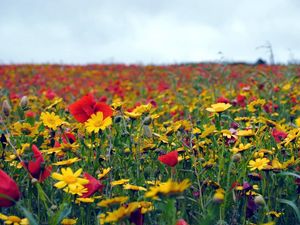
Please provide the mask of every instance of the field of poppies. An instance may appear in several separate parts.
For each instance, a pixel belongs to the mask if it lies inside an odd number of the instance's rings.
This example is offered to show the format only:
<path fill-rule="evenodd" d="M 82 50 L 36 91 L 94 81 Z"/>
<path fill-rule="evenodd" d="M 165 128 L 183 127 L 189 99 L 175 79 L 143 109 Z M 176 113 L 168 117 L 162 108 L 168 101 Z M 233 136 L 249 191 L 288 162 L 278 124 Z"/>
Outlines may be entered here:
<path fill-rule="evenodd" d="M 187 225 L 235 225 L 244 224 L 251 225 L 300 224 L 300 66 L 260 65 L 187 64 L 163 66 L 115 65 L 4 65 L 0 66 L 0 96 L 1 102 L 0 123 L 0 222 L 6 224 L 54 225 L 58 224 Z"/>

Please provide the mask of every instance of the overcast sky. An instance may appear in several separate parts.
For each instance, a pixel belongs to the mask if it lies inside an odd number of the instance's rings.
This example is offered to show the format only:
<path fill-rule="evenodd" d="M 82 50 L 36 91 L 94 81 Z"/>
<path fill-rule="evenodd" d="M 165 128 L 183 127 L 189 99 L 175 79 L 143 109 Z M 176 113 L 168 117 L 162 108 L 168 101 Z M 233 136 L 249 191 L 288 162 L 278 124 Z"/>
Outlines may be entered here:
<path fill-rule="evenodd" d="M 269 51 L 265 48 L 257 48 L 269 42 L 272 46 L 274 54 L 275 62 L 287 63 L 292 60 L 300 60 L 300 0 L 181 0 L 37 0 L 0 0 L 0 63 L 47 63 L 118 63 L 168 63 L 230 60 L 255 62 L 259 57 L 269 60 Z"/>

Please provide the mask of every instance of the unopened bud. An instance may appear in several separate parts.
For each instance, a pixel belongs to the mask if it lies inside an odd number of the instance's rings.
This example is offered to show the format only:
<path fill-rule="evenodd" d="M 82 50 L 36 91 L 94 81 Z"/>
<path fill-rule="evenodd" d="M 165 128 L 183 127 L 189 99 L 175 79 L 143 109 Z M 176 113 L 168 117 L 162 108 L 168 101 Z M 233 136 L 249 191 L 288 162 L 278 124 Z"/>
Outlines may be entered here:
<path fill-rule="evenodd" d="M 20 106 L 23 110 L 27 108 L 28 104 L 28 97 L 27 96 L 23 96 L 21 99 L 20 104 Z"/>
<path fill-rule="evenodd" d="M 144 125 L 143 128 L 143 135 L 148 138 L 151 138 L 152 136 L 152 132 L 149 126 Z"/>
<path fill-rule="evenodd" d="M 265 205 L 265 201 L 262 195 L 258 195 L 254 197 L 254 200 L 255 204 L 262 206 Z"/>
<path fill-rule="evenodd" d="M 239 153 L 237 153 L 233 155 L 231 159 L 232 159 L 233 162 L 240 162 L 240 161 L 242 157 L 243 156 Z"/>
<path fill-rule="evenodd" d="M 58 208 L 57 205 L 53 205 L 49 208 L 52 210 L 56 210 Z"/>
<path fill-rule="evenodd" d="M 6 100 L 4 100 L 2 106 L 2 111 L 4 115 L 8 117 L 11 111 L 11 107 L 8 101 Z"/>
<path fill-rule="evenodd" d="M 152 118 L 149 116 L 148 116 L 144 118 L 143 123 L 145 125 L 150 125 L 152 121 Z"/>
<path fill-rule="evenodd" d="M 39 181 L 35 178 L 32 178 L 31 181 L 32 184 L 34 184 L 38 182 Z"/>

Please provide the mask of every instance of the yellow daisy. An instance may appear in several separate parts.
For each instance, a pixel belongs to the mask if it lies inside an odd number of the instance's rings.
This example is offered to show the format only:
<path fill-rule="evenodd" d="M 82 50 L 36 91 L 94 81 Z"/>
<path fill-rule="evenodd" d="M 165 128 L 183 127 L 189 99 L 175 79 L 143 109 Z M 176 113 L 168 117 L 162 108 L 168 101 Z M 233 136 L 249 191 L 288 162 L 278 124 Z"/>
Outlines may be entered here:
<path fill-rule="evenodd" d="M 0 219 L 4 221 L 4 224 L 22 225 L 29 225 L 29 222 L 27 218 L 25 218 L 21 219 L 20 217 L 16 216 L 12 215 L 14 216 L 7 216 L 3 214 L 0 213 Z"/>
<path fill-rule="evenodd" d="M 85 126 L 86 130 L 90 133 L 94 132 L 97 133 L 100 131 L 98 130 L 104 130 L 109 126 L 112 124 L 112 119 L 111 117 L 103 118 L 103 113 L 101 112 L 97 112 L 97 113 L 92 115 L 90 119 L 89 118 L 85 124 Z"/>
<path fill-rule="evenodd" d="M 181 182 L 176 182 L 169 179 L 168 181 L 164 183 L 160 183 L 158 186 L 150 187 L 150 189 L 149 191 L 145 193 L 145 197 L 156 198 L 160 195 L 168 195 L 180 193 L 184 191 L 186 189 L 191 185 L 191 183 L 189 179 L 186 179 Z"/>
<path fill-rule="evenodd" d="M 261 170 L 265 168 L 266 166 L 267 168 L 267 166 L 270 161 L 269 159 L 265 158 L 258 158 L 254 161 L 255 160 L 250 160 L 248 167 L 250 168 L 250 171 L 257 170 L 255 169 Z"/>
<path fill-rule="evenodd" d="M 121 180 L 112 181 L 111 184 L 112 187 L 115 186 L 124 184 L 129 182 L 129 179 L 119 179 Z"/>
<path fill-rule="evenodd" d="M 123 189 L 127 190 L 142 191 L 147 191 L 147 189 L 143 187 L 129 184 L 125 184 L 124 186 L 123 184 Z"/>
<path fill-rule="evenodd" d="M 128 199 L 130 197 L 126 196 L 118 196 L 120 197 L 116 197 L 108 199 L 107 199 L 100 201 L 97 205 L 101 207 L 107 207 L 111 205 L 120 204 L 121 204 L 125 203 Z"/>
<path fill-rule="evenodd" d="M 61 223 L 63 225 L 73 225 L 77 223 L 77 218 L 75 219 L 70 219 L 66 218 L 62 220 Z"/>
<path fill-rule="evenodd" d="M 212 104 L 211 107 L 206 108 L 206 110 L 210 112 L 214 112 L 219 113 L 224 111 L 231 107 L 232 105 L 228 103 L 215 103 L 217 104 Z"/>
<path fill-rule="evenodd" d="M 84 186 L 82 185 L 88 184 L 89 180 L 78 177 L 81 175 L 82 171 L 82 169 L 78 169 L 74 174 L 72 170 L 72 169 L 68 167 L 69 168 L 62 168 L 61 171 L 62 174 L 56 173 L 57 172 L 52 173 L 52 178 L 53 178 L 60 181 L 53 185 L 59 189 L 61 189 L 67 186 L 67 189 L 64 190 L 71 193 L 77 192 L 75 193 L 78 193 L 78 189 L 79 189 L 83 190 Z"/>
<path fill-rule="evenodd" d="M 42 112 L 40 118 L 45 126 L 54 130 L 57 130 L 55 129 L 63 124 L 63 122 L 60 118 L 59 116 L 55 115 L 55 113 L 54 112 L 48 113 L 50 112 Z"/>

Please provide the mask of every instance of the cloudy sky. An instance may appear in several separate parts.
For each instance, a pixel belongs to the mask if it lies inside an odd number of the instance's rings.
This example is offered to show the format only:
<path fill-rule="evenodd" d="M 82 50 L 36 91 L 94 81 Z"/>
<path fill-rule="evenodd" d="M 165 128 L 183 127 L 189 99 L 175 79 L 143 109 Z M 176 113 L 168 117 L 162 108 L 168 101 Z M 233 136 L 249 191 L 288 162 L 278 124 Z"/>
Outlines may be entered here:
<path fill-rule="evenodd" d="M 300 0 L 205 0 L 62 0 L 0 0 L 0 63 L 81 63 L 141 63 L 145 64 L 154 63 L 158 64 L 165 63 L 193 62 L 213 60 L 242 61 L 254 62 L 260 57 L 269 61 L 269 51 L 264 46 L 268 43 L 272 46 L 275 62 L 286 63 L 290 61 L 300 59 Z"/>

